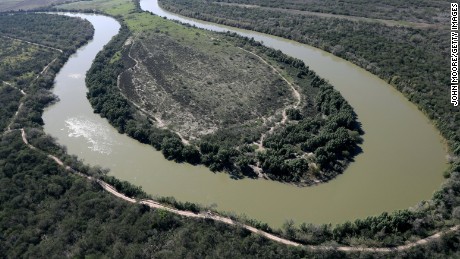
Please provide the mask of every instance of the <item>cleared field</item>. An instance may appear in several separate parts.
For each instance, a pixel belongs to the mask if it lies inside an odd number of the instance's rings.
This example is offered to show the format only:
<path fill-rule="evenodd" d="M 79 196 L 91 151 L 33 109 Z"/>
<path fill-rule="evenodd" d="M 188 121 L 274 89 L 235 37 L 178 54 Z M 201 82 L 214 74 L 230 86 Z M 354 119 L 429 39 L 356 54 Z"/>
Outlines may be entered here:
<path fill-rule="evenodd" d="M 156 33 L 144 33 L 130 40 L 128 56 L 133 58 L 136 65 L 121 75 L 120 87 L 131 100 L 144 109 L 157 120 L 160 127 L 165 127 L 179 133 L 185 138 L 194 140 L 223 128 L 252 126 L 252 131 L 257 131 L 262 126 L 262 121 L 276 114 L 281 115 L 283 108 L 294 103 L 295 98 L 287 83 L 269 66 L 252 54 L 244 51 L 230 44 L 224 38 L 215 38 L 204 35 L 198 34 L 191 38 L 186 36 L 177 40 L 161 32 Z"/>

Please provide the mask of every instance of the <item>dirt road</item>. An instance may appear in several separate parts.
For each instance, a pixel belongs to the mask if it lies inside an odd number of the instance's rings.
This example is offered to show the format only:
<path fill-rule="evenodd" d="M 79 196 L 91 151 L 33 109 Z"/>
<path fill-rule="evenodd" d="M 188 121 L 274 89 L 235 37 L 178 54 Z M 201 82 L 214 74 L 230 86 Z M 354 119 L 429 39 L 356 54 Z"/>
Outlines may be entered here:
<path fill-rule="evenodd" d="M 7 36 L 1 35 L 0 36 L 1 37 L 7 38 L 9 39 L 19 41 L 33 45 L 41 47 L 50 49 L 58 51 L 61 53 L 63 53 L 64 52 L 60 49 L 59 49 L 52 47 L 36 43 L 20 39 Z"/>
<path fill-rule="evenodd" d="M 263 133 L 258 141 L 254 142 L 254 144 L 258 146 L 258 150 L 262 151 L 265 149 L 263 145 L 263 142 L 267 134 L 268 133 L 272 133 L 275 129 L 277 127 L 280 125 L 284 125 L 286 123 L 287 119 L 287 110 L 291 108 L 295 108 L 294 109 L 299 107 L 301 102 L 301 96 L 300 94 L 294 85 L 290 82 L 274 67 L 261 57 L 258 55 L 250 51 L 244 49 L 240 47 L 237 47 L 240 49 L 256 57 L 272 69 L 274 73 L 278 75 L 281 79 L 287 83 L 291 89 L 293 95 L 296 100 L 296 101 L 293 105 L 289 105 L 284 108 L 282 112 L 282 120 L 270 128 L 267 133 Z M 265 117 L 264 120 L 265 122 Z"/>

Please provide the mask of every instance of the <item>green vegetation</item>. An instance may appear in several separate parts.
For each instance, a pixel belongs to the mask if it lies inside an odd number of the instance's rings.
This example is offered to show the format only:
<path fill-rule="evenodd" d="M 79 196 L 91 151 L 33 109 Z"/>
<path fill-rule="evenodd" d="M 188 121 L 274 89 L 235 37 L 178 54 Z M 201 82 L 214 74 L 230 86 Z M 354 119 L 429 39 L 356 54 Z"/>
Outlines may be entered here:
<path fill-rule="evenodd" d="M 458 244 L 460 243 L 460 233 L 459 232 L 450 234 L 441 239 L 437 242 L 430 243 L 425 246 L 414 248 L 407 251 L 401 252 L 397 252 L 388 255 L 388 257 L 395 258 L 454 258 L 458 258 L 460 255 L 460 248 Z M 373 257 L 380 257 L 374 254 Z"/>
<path fill-rule="evenodd" d="M 91 24 L 87 22 L 81 23 L 83 27 L 78 30 L 74 28 L 74 24 L 65 22 L 61 24 L 62 20 L 61 16 L 51 15 L 43 16 L 43 14 L 36 14 L 32 13 L 32 14 L 18 16 L 16 15 L 1 14 L 0 17 L 0 35 L 11 37 L 25 41 L 36 42 L 46 46 L 59 49 L 65 52 L 74 52 L 93 36 L 87 33 L 87 31 L 92 29 Z M 50 25 L 55 26 L 59 26 L 59 29 L 55 30 L 51 34 L 47 33 Z M 75 32 L 68 37 L 67 31 Z M 32 22 L 34 25 L 34 29 L 29 28 Z"/>
<path fill-rule="evenodd" d="M 3 85 L 0 81 L 0 103 L 2 104 L 0 107 L 0 129 L 6 129 L 11 119 L 17 110 L 21 96 L 20 91 L 7 85 Z"/>
<path fill-rule="evenodd" d="M 21 87 L 24 87 L 40 74 L 43 68 L 59 55 L 59 52 L 49 49 L 43 48 L 20 41 L 15 39 L 5 38 L 3 33 L 0 31 L 0 36 L 2 40 L 0 43 L 0 80 L 6 82 L 13 82 Z"/>
<path fill-rule="evenodd" d="M 136 8 L 135 7 L 130 0 L 93 0 L 89 1 L 80 1 L 73 3 L 65 4 L 57 6 L 58 9 L 71 10 L 80 10 L 90 12 L 97 11 L 101 11 L 106 13 L 112 16 L 122 17 L 135 12 Z"/>
<path fill-rule="evenodd" d="M 144 206 L 126 203 L 113 197 L 104 191 L 95 183 L 75 175 L 70 174 L 40 151 L 31 149 L 23 143 L 19 131 L 2 132 L 0 148 L 0 254 L 6 258 L 27 257 L 83 257 L 88 256 L 129 257 L 202 257 L 206 255 L 217 257 L 240 257 L 247 255 L 266 258 L 284 256 L 296 258 L 305 256 L 306 252 L 281 245 L 263 239 L 244 230 L 205 220 L 188 220 L 162 210 L 152 211 Z M 28 126 L 27 131 L 30 143 L 40 149 L 57 155 L 67 164 L 85 173 L 107 179 L 118 188 L 129 194 L 143 196 L 143 192 L 126 183 L 104 176 L 104 170 L 83 165 L 76 157 L 66 155 L 64 148 L 57 146 L 52 138 L 44 134 L 40 125 L 35 124 L 33 117 L 23 116 L 20 127 Z M 88 22 L 63 16 L 14 14 L 11 19 L 28 20 L 23 29 L 35 30 L 34 24 L 46 19 L 63 25 L 66 31 L 61 31 L 60 36 L 68 39 L 75 35 L 86 35 L 73 43 L 72 47 L 83 44 L 92 34 L 92 27 L 88 26 Z M 43 99 L 43 95 L 52 96 L 48 89 L 53 85 L 54 71 L 50 69 L 42 76 L 46 87 L 33 80 L 23 87 L 27 95 L 21 100 L 23 107 L 19 110 L 28 109 L 40 117 L 44 106 L 49 104 L 54 98 Z M 7 125 L 18 108 L 19 100 L 22 96 L 18 89 L 4 84 L 0 81 L 0 100 L 2 104 L 2 111 L 0 115 L 0 125 Z M 61 27 L 54 24 L 42 31 L 48 37 Z M 26 63 L 36 64 L 38 72 L 46 66 L 31 58 Z M 28 54 L 30 49 L 25 47 L 21 50 L 17 50 L 12 57 Z M 57 71 L 69 54 L 61 54 Z M 15 46 L 15 41 L 1 41 Z M 183 204 L 184 208 L 194 208 L 189 204 Z M 48 49 L 43 47 L 37 47 L 39 51 Z M 59 49 L 65 46 L 54 45 Z M 6 75 L 9 79 L 14 76 Z M 37 39 L 36 43 L 43 43 Z"/>

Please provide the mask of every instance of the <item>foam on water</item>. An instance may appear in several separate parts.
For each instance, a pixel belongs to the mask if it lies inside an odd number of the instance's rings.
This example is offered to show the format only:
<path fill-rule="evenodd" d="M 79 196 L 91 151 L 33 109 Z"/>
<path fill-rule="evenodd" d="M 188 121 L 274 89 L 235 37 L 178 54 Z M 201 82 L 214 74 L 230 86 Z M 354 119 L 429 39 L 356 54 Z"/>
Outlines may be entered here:
<path fill-rule="evenodd" d="M 68 136 L 77 138 L 81 137 L 85 139 L 89 145 L 90 149 L 97 152 L 108 155 L 112 153 L 112 147 L 118 143 L 112 138 L 110 136 L 108 127 L 96 121 L 91 120 L 83 116 L 75 117 L 69 118 L 65 121 L 66 127 L 69 133 Z"/>
<path fill-rule="evenodd" d="M 81 74 L 75 73 L 71 73 L 73 74 L 69 74 L 68 77 L 75 79 L 79 79 L 83 77 L 83 75 Z"/>

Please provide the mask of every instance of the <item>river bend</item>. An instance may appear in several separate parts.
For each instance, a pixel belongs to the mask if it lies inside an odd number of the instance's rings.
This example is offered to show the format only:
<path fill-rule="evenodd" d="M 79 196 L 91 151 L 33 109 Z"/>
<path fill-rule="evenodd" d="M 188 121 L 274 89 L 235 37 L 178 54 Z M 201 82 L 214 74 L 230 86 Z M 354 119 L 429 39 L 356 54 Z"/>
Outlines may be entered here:
<path fill-rule="evenodd" d="M 95 37 L 91 42 L 73 54 L 56 77 L 54 93 L 60 97 L 60 102 L 48 108 L 44 113 L 45 131 L 58 139 L 59 143 L 67 146 L 69 154 L 75 155 L 92 165 L 98 165 L 111 169 L 111 175 L 140 186 L 148 193 L 160 196 L 174 196 L 177 200 L 194 202 L 206 205 L 216 204 L 219 210 L 230 211 L 263 221 L 278 227 L 287 219 L 292 219 L 297 223 L 305 222 L 320 223 L 337 223 L 413 206 L 423 199 L 429 199 L 442 182 L 442 171 L 446 169 L 445 152 L 439 134 L 424 115 L 398 92 L 374 75 L 348 62 L 313 47 L 269 35 L 227 27 L 183 17 L 163 11 L 154 0 L 141 0 L 141 7 L 156 14 L 215 31 L 234 31 L 241 35 L 253 37 L 267 45 L 302 60 L 319 75 L 336 87 L 354 108 L 365 132 L 362 146 L 363 151 L 342 175 L 328 183 L 312 187 L 302 188 L 273 181 L 248 179 L 232 180 L 227 174 L 211 172 L 203 166 L 195 166 L 167 161 L 160 152 L 147 145 L 141 144 L 125 135 L 120 134 L 104 119 L 94 113 L 86 97 L 85 75 L 96 55 L 111 38 L 118 33 L 120 26 L 115 19 L 99 15 L 71 14 L 89 20 L 95 28 Z"/>

